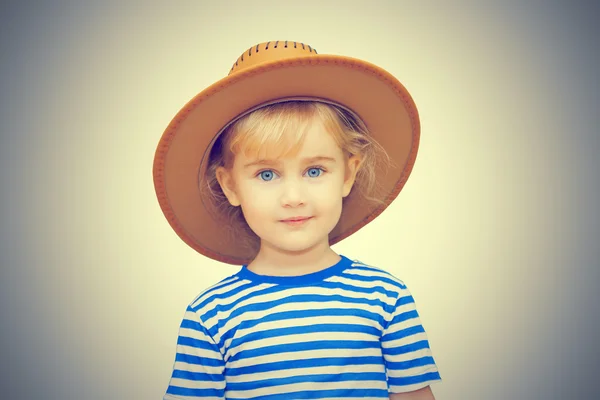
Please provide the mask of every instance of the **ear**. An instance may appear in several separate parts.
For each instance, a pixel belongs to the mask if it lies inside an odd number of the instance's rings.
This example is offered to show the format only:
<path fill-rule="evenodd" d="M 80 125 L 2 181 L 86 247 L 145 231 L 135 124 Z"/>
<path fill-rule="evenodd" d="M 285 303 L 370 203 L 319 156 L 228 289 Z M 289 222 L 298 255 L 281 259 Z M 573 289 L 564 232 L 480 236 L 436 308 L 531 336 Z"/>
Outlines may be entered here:
<path fill-rule="evenodd" d="M 349 194 L 355 182 L 356 176 L 362 162 L 362 161 L 357 155 L 353 155 L 348 158 L 346 169 L 345 177 L 343 186 L 342 197 L 347 197 Z"/>
<path fill-rule="evenodd" d="M 216 171 L 216 177 L 219 184 L 223 192 L 227 198 L 230 204 L 235 207 L 240 205 L 240 202 L 235 190 L 235 185 L 232 177 L 231 172 L 224 167 L 218 167 Z"/>

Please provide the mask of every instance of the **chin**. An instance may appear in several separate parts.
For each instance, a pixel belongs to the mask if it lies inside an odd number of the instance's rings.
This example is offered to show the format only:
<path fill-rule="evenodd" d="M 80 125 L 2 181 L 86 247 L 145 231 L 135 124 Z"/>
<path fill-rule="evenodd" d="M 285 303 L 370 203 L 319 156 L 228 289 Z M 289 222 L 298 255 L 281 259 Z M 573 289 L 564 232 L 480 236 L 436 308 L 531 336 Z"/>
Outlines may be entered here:
<path fill-rule="evenodd" d="M 269 241 L 270 247 L 277 249 L 281 251 L 292 253 L 301 253 L 309 250 L 319 245 L 320 241 L 301 242 L 297 241 L 283 243 L 279 241 Z"/>

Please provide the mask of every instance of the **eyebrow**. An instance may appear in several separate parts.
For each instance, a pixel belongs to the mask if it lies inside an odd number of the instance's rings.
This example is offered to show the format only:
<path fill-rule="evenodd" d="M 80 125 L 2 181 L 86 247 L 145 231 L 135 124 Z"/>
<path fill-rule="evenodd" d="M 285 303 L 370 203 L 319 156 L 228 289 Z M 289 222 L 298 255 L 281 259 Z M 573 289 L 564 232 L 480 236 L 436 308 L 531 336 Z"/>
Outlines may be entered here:
<path fill-rule="evenodd" d="M 244 168 L 260 165 L 264 165 L 273 166 L 280 165 L 280 162 L 275 160 L 261 159 L 262 160 L 257 160 L 244 165 Z M 325 156 L 317 156 L 313 157 L 309 157 L 302 160 L 302 163 L 307 164 L 324 161 L 333 162 L 337 161 L 334 158 Z"/>

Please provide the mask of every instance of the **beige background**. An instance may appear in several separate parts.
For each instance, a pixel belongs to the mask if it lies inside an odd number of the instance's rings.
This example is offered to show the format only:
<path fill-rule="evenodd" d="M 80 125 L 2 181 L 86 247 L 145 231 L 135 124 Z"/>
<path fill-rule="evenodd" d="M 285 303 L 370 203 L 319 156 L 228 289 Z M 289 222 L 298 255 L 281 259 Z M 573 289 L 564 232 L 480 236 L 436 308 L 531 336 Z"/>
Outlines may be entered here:
<path fill-rule="evenodd" d="M 414 96 L 422 118 L 422 140 L 415 168 L 402 194 L 380 218 L 334 248 L 339 252 L 388 269 L 411 287 L 444 381 L 433 388 L 437 399 L 591 399 L 600 369 L 598 347 L 599 220 L 598 137 L 599 86 L 596 11 L 572 1 L 568 7 L 544 2 L 504 2 L 322 1 L 293 2 L 258 1 L 99 2 L 25 2 L 1 10 L 0 216 L 2 397 L 17 399 L 159 399 L 166 388 L 173 363 L 177 330 L 186 305 L 203 289 L 238 270 L 197 255 L 172 232 L 159 208 L 152 188 L 151 169 L 156 143 L 171 118 L 192 96 L 227 73 L 238 55 L 253 44 L 270 40 L 293 40 L 308 43 L 322 53 L 350 55 L 378 64 L 398 77 Z"/>

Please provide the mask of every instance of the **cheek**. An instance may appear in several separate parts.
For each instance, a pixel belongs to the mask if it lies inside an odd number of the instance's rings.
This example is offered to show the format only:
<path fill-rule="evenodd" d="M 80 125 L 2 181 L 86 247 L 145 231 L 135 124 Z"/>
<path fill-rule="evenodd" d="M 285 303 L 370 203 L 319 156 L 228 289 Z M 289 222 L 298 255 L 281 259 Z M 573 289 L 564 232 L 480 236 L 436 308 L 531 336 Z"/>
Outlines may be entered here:
<path fill-rule="evenodd" d="M 272 212 L 272 199 L 263 191 L 255 189 L 253 190 L 247 190 L 250 188 L 245 188 L 241 193 L 240 199 L 243 213 L 247 219 L 257 218 Z"/>
<path fill-rule="evenodd" d="M 335 207 L 342 202 L 342 189 L 343 191 L 342 183 L 337 181 L 330 181 L 327 185 L 323 185 L 314 188 L 311 192 L 311 196 L 312 200 L 317 207 L 320 204 L 325 207 Z"/>

